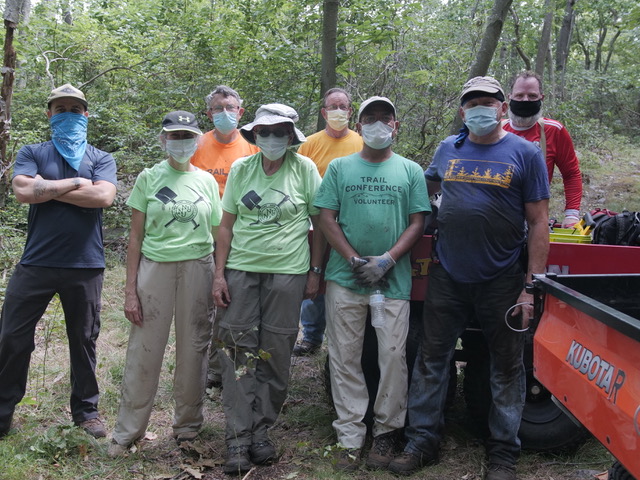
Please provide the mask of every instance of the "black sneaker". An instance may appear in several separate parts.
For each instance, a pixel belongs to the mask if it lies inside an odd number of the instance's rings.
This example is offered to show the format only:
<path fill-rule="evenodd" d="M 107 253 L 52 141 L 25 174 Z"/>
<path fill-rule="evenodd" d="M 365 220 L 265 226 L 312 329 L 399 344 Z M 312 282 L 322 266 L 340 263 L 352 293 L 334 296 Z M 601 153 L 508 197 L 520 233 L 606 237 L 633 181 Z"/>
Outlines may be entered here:
<path fill-rule="evenodd" d="M 397 442 L 397 436 L 395 431 L 393 431 L 388 433 L 376 436 L 373 440 L 373 444 L 366 459 L 366 466 L 371 469 L 386 469 L 394 458 L 396 454 Z"/>
<path fill-rule="evenodd" d="M 227 447 L 227 455 L 223 469 L 224 473 L 231 474 L 241 474 L 247 472 L 251 469 L 251 462 L 249 456 L 249 445 L 236 445 Z"/>
<path fill-rule="evenodd" d="M 438 459 L 437 455 L 433 456 L 428 456 L 424 454 L 417 454 L 405 451 L 395 458 L 389 463 L 388 468 L 391 472 L 401 475 L 410 475 L 427 466 L 438 464 Z"/>
<path fill-rule="evenodd" d="M 511 466 L 504 465 L 491 463 L 488 468 L 485 480 L 515 480 L 517 479 L 515 471 L 515 467 Z"/>
<path fill-rule="evenodd" d="M 312 343 L 304 340 L 299 343 L 295 345 L 292 354 L 294 356 L 310 356 L 316 353 L 320 349 L 321 345 Z"/>
<path fill-rule="evenodd" d="M 259 465 L 271 463 L 277 459 L 276 450 L 271 440 L 267 440 L 259 442 L 253 443 L 250 448 L 249 452 L 251 461 L 255 464 Z"/>

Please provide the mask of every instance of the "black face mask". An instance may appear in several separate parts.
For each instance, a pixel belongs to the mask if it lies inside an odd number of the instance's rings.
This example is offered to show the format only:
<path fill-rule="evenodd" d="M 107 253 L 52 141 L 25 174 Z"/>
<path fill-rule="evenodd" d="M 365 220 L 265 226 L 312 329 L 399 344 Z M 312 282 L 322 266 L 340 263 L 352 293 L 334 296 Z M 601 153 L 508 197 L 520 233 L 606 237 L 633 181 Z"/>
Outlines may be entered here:
<path fill-rule="evenodd" d="M 541 109 L 542 101 L 541 99 L 534 101 L 517 101 L 512 99 L 509 103 L 509 107 L 511 112 L 516 115 L 524 118 L 533 116 L 537 114 Z"/>

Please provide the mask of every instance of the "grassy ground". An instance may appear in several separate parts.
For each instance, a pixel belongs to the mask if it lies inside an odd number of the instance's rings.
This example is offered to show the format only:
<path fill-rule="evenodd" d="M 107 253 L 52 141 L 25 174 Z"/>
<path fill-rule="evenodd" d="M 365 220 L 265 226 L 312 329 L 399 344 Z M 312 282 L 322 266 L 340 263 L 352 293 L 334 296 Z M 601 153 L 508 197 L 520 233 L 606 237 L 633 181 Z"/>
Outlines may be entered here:
<path fill-rule="evenodd" d="M 0 480 L 45 480 L 90 479 L 131 480 L 164 479 L 225 479 L 221 466 L 225 452 L 223 433 L 224 423 L 219 392 L 213 391 L 205 404 L 206 426 L 197 441 L 183 449 L 179 449 L 171 437 L 172 409 L 171 387 L 174 362 L 173 342 L 167 346 L 162 377 L 147 437 L 127 456 L 113 460 L 106 455 L 108 439 L 96 441 L 71 425 L 68 404 L 69 390 L 67 348 L 61 306 L 54 300 L 38 328 L 27 393 L 14 418 L 15 429 L 0 444 Z M 290 392 L 282 414 L 272 433 L 281 457 L 280 462 L 272 466 L 255 468 L 246 475 L 246 479 L 395 479 L 389 473 L 361 470 L 352 474 L 338 474 L 333 469 L 331 460 L 335 439 L 331 425 L 334 415 L 325 393 L 323 379 L 324 354 L 315 357 L 294 360 Z M 640 210 L 638 168 L 640 160 L 637 150 L 625 144 L 608 149 L 604 146 L 581 152 L 585 189 L 583 210 L 601 206 L 616 210 Z M 98 346 L 98 374 L 102 393 L 100 405 L 101 413 L 109 429 L 113 428 L 118 404 L 129 325 L 122 312 L 124 276 L 124 266 L 113 259 L 107 271 L 103 299 L 102 329 Z M 524 451 L 517 471 L 521 480 L 588 480 L 605 471 L 614 459 L 593 438 L 571 454 L 543 455 Z M 411 478 L 480 480 L 484 476 L 484 448 L 465 428 L 465 411 L 459 401 L 448 414 L 446 439 L 440 465 L 424 470 Z M 15 238 L 0 230 L 1 253 L 0 298 L 8 279 L 7 258 L 9 250 L 18 251 Z M 556 179 L 553 185 L 552 215 L 560 216 L 563 208 L 560 181 Z"/>

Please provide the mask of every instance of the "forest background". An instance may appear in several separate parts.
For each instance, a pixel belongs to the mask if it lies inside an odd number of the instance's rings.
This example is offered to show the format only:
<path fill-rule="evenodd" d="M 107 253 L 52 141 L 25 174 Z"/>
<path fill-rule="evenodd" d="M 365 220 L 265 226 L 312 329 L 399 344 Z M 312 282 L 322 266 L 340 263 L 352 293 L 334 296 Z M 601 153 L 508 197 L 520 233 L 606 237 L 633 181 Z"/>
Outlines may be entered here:
<path fill-rule="evenodd" d="M 419 0 L 223 0 L 38 0 L 6 0 L 4 46 L 6 66 L 14 59 L 16 68 L 3 68 L 0 116 L 0 302 L 11 270 L 20 255 L 26 231 L 26 205 L 18 205 L 10 191 L 10 174 L 16 152 L 23 145 L 48 140 L 50 129 L 44 112 L 49 91 L 67 82 L 83 89 L 89 101 L 89 143 L 114 155 L 118 164 L 119 192 L 114 206 L 105 210 L 109 259 L 104 318 L 112 327 L 101 336 L 102 407 L 109 422 L 114 418 L 128 325 L 121 312 L 122 263 L 130 212 L 124 203 L 137 173 L 164 158 L 157 139 L 163 114 L 179 109 L 195 112 L 204 131 L 213 128 L 205 112 L 204 97 L 218 84 L 227 84 L 241 93 L 246 111 L 241 123 L 250 122 L 261 103 L 282 102 L 295 108 L 300 116 L 299 128 L 308 135 L 323 127 L 318 116 L 323 91 L 334 85 L 348 89 L 356 106 L 371 95 L 387 95 L 397 106 L 401 128 L 393 150 L 426 166 L 441 140 L 455 130 L 459 91 L 466 78 L 483 73 L 496 77 L 508 89 L 512 75 L 526 68 L 538 71 L 544 77 L 544 115 L 564 122 L 573 137 L 582 166 L 585 189 L 582 211 L 595 207 L 640 210 L 640 181 L 636 176 L 640 159 L 640 7 L 636 0 Z M 154 462 L 86 463 L 88 456 L 70 460 L 66 455 L 77 448 L 72 431 L 63 429 L 68 390 L 65 351 L 62 314 L 55 300 L 38 333 L 42 356 L 35 358 L 27 396 L 21 408 L 22 430 L 12 444 L 0 443 L 1 478 L 176 478 L 185 474 L 184 461 L 160 453 Z M 316 365 L 293 370 L 313 372 L 294 385 L 290 410 L 299 403 L 318 407 L 304 425 L 313 425 L 314 440 L 299 440 L 293 456 L 322 459 L 331 443 L 330 414 L 317 398 Z M 161 427 L 171 425 L 170 376 L 159 392 L 160 416 L 151 420 Z M 334 478 L 331 473 L 300 474 L 310 467 L 295 462 L 281 476 L 274 471 L 263 478 Z M 564 204 L 560 180 L 554 179 L 552 215 L 560 218 Z M 482 478 L 468 464 L 457 474 L 436 473 L 433 478 Z M 607 465 L 606 453 L 582 453 Z M 556 479 L 572 478 L 556 471 L 549 475 Z M 86 440 L 81 452 L 96 445 Z M 171 356 L 167 356 L 167 370 L 171 374 Z M 218 434 L 211 430 L 203 438 L 213 438 Z M 290 428 L 297 422 L 285 416 Z M 531 478 L 549 478 L 535 472 Z"/>

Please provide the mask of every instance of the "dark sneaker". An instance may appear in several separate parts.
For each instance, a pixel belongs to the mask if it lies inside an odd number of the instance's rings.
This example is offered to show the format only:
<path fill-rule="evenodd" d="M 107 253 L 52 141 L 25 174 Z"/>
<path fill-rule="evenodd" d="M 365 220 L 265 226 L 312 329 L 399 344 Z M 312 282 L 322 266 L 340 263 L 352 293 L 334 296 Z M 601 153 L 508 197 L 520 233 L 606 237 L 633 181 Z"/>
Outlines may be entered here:
<path fill-rule="evenodd" d="M 394 431 L 377 436 L 373 440 L 373 444 L 366 460 L 366 467 L 373 469 L 386 469 L 396 455 L 397 441 L 397 436 L 395 431 Z"/>
<path fill-rule="evenodd" d="M 341 449 L 338 456 L 337 460 L 335 464 L 335 469 L 342 471 L 354 471 L 358 469 L 360 464 L 361 449 L 357 449 Z"/>
<path fill-rule="evenodd" d="M 87 433 L 95 438 L 101 438 L 106 437 L 107 433 L 103 423 L 98 417 L 78 423 L 77 425 L 81 428 Z"/>
<path fill-rule="evenodd" d="M 227 446 L 227 455 L 223 469 L 224 473 L 231 474 L 241 474 L 247 472 L 251 469 L 251 462 L 249 456 L 249 446 L 246 445 Z"/>
<path fill-rule="evenodd" d="M 299 343 L 295 345 L 292 354 L 294 356 L 309 356 L 314 354 L 320 349 L 321 345 L 311 343 L 305 340 L 304 340 Z"/>
<path fill-rule="evenodd" d="M 487 473 L 484 480 L 515 480 L 517 479 L 515 471 L 515 467 L 511 466 L 490 463 Z"/>
<path fill-rule="evenodd" d="M 264 441 L 258 442 L 252 444 L 249 451 L 251 461 L 255 464 L 259 465 L 271 463 L 277 459 L 276 450 L 273 444 L 269 439 Z"/>
<path fill-rule="evenodd" d="M 410 475 L 427 466 L 438 464 L 438 455 L 430 456 L 423 454 L 417 454 L 405 451 L 395 458 L 389 463 L 388 468 L 391 472 L 402 475 Z"/>

